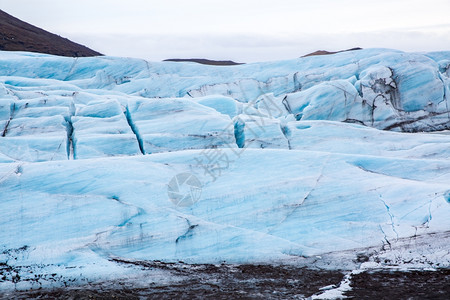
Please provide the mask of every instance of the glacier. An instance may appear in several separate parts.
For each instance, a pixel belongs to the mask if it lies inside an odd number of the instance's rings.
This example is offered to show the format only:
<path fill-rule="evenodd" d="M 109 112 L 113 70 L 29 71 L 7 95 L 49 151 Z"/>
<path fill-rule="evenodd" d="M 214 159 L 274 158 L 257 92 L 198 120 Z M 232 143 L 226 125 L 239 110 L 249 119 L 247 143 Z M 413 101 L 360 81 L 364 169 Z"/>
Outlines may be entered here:
<path fill-rule="evenodd" d="M 450 52 L 410 53 L 387 49 L 367 49 L 322 56 L 231 66 L 207 66 L 194 63 L 152 62 L 137 59 L 110 57 L 70 58 L 23 52 L 0 52 L 0 290 L 61 286 L 99 280 L 138 276 L 142 271 L 133 263 L 141 261 L 183 262 L 191 264 L 212 263 L 290 263 L 333 268 L 449 268 L 450 261 Z M 179 187 L 168 184 L 179 174 L 189 174 L 198 179 L 201 187 L 179 182 Z M 190 205 L 178 205 L 173 200 L 174 195 L 187 198 Z M 369 261 L 355 263 L 355 258 L 363 252 Z"/>

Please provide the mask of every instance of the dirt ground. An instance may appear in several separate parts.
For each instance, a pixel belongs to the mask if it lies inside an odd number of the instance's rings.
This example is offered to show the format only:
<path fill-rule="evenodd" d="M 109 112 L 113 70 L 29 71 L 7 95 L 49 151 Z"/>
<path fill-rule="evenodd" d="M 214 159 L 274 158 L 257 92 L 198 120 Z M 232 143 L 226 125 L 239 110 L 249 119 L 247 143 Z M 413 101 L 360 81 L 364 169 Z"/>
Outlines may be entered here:
<path fill-rule="evenodd" d="M 323 287 L 338 287 L 346 272 L 301 268 L 293 266 L 248 265 L 197 265 L 193 267 L 183 264 L 150 263 L 143 268 L 169 270 L 185 279 L 167 285 L 153 284 L 146 287 L 134 288 L 119 282 L 112 284 L 91 284 L 79 287 L 71 287 L 63 289 L 39 290 L 15 292 L 2 295 L 0 299 L 305 299 L 319 293 Z M 351 290 L 344 293 L 349 299 L 447 299 L 450 294 L 450 269 L 445 269 L 433 271 L 388 271 L 384 270 L 365 272 L 353 275 L 351 279 Z"/>

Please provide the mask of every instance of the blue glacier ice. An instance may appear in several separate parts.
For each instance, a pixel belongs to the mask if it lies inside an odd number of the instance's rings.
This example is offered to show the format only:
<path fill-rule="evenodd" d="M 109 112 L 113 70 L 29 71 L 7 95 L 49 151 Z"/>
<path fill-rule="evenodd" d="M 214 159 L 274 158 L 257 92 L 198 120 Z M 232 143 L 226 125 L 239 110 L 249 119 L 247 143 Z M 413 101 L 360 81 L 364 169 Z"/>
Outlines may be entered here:
<path fill-rule="evenodd" d="M 357 253 L 367 251 L 398 265 L 421 267 L 450 267 L 450 52 L 410 53 L 386 49 L 368 49 L 331 55 L 233 66 L 207 66 L 194 63 L 157 62 L 115 57 L 71 58 L 24 52 L 0 52 L 0 266 L 10 267 L 0 279 L 0 290 L 37 288 L 63 285 L 49 275 L 56 274 L 75 282 L 132 276 L 140 269 L 117 264 L 116 260 L 203 263 L 266 263 L 289 262 L 319 264 L 331 255 L 330 267 L 343 268 L 341 257 L 355 258 Z M 202 187 L 187 186 L 182 182 L 168 193 L 169 182 L 184 172 L 196 176 Z M 193 205 L 180 206 L 170 200 L 174 193 L 191 197 Z M 376 267 L 393 267 L 373 259 L 369 262 Z M 31 274 L 42 274 L 39 281 L 30 281 Z"/>

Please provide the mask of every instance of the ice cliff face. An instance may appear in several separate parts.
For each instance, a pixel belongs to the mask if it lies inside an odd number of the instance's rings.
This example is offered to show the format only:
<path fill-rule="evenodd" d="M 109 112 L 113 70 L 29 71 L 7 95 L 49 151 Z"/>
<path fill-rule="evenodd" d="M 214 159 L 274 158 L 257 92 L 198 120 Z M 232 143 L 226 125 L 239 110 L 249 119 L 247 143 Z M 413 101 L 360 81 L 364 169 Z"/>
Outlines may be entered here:
<path fill-rule="evenodd" d="M 125 260 L 155 260 L 197 262 L 265 262 L 318 256 L 328 252 L 379 247 L 388 252 L 398 243 L 411 245 L 416 237 L 439 233 L 441 240 L 450 239 L 450 136 L 446 130 L 450 129 L 450 52 L 418 54 L 379 49 L 371 49 L 285 61 L 224 67 L 169 62 L 155 63 L 132 59 L 107 57 L 71 59 L 38 54 L 0 52 L 0 261 L 5 278 L 0 279 L 0 288 L 14 287 L 15 273 L 21 274 L 23 287 L 53 283 L 51 276 L 43 276 L 38 284 L 25 280 L 30 268 L 42 274 L 59 274 L 79 279 L 80 269 L 87 278 L 103 278 L 113 270 L 119 275 L 130 271 L 115 264 L 113 258 Z M 419 264 L 449 266 L 448 243 L 438 243 L 431 238 L 434 248 L 395 252 L 395 257 Z M 438 253 L 427 261 L 419 260 L 428 251 Z"/>
<path fill-rule="evenodd" d="M 356 123 L 384 130 L 408 132 L 444 130 L 450 128 L 449 53 L 412 54 L 389 50 L 362 50 L 328 56 L 301 58 L 296 60 L 218 68 L 190 63 L 151 63 L 139 60 L 115 58 L 62 58 L 35 54 L 3 53 L 0 59 L 0 109 L 0 126 L 3 136 L 2 153 L 14 152 L 13 159 L 36 161 L 60 159 L 68 157 L 82 158 L 159 152 L 187 149 L 200 149 L 235 143 L 231 121 L 236 128 L 242 146 L 251 139 L 259 140 L 260 147 L 288 148 L 288 139 L 281 134 L 289 121 L 326 120 Z M 266 121 L 272 129 L 253 138 L 250 132 L 255 120 Z M 116 149 L 109 149 L 108 141 L 114 141 Z M 49 143 L 39 143 L 40 136 L 45 137 Z"/>

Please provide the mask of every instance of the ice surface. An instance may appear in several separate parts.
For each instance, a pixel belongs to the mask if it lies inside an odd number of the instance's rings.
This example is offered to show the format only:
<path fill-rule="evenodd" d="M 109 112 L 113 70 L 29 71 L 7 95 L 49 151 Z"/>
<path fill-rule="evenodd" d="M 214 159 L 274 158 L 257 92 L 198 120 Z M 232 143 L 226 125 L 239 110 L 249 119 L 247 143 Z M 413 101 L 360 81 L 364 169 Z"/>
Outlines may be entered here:
<path fill-rule="evenodd" d="M 242 105 L 231 97 L 212 95 L 214 96 L 199 97 L 189 99 L 205 106 L 210 107 L 222 114 L 228 115 L 231 119 L 242 111 Z"/>
<path fill-rule="evenodd" d="M 235 118 L 236 128 L 236 136 L 240 137 L 239 146 L 247 148 L 274 148 L 289 149 L 289 142 L 284 135 L 282 125 L 280 120 L 266 117 L 243 115 L 240 115 Z"/>
<path fill-rule="evenodd" d="M 201 150 L 165 153 L 139 157 L 51 162 L 32 164 L 5 164 L 1 171 L 6 177 L 2 180 L 3 205 L 9 208 L 2 217 L 2 225 L 10 229 L 1 232 L 5 248 L 17 248 L 24 245 L 40 248 L 58 241 L 62 248 L 85 249 L 132 259 L 182 260 L 192 262 L 211 262 L 222 260 L 233 262 L 260 261 L 291 256 L 308 256 L 328 252 L 374 245 L 422 233 L 448 230 L 450 206 L 447 201 L 450 163 L 446 160 L 420 160 L 293 150 L 248 149 L 214 182 L 208 179 L 201 166 L 196 166 L 196 158 L 201 155 Z M 173 176 L 182 172 L 192 172 L 204 183 L 201 200 L 189 208 L 178 207 L 168 200 L 167 184 Z M 89 220 L 99 215 L 108 217 L 104 224 Z M 53 235 L 50 224 L 59 224 L 60 233 Z M 65 225 L 68 217 L 79 221 Z M 231 157 L 232 148 L 224 152 Z M 70 231 L 65 231 L 64 226 L 70 226 Z M 114 213 L 107 212 L 110 206 Z"/>
<path fill-rule="evenodd" d="M 301 58 L 292 60 L 222 67 L 206 66 L 192 63 L 156 62 L 112 57 L 90 58 L 66 58 L 25 52 L 0 52 L 0 266 L 10 266 L 12 271 L 0 280 L 0 289 L 40 287 L 61 285 L 48 277 L 54 273 L 80 281 L 120 277 L 134 272 L 115 263 L 112 259 L 200 263 L 283 262 L 317 257 L 354 255 L 363 249 L 382 249 L 377 255 L 408 266 L 449 267 L 450 215 L 450 81 L 449 77 L 450 51 L 419 54 L 385 49 L 369 49 L 326 56 Z M 189 173 L 201 181 L 201 186 L 187 186 L 178 182 L 177 174 Z M 191 197 L 192 206 L 177 206 L 170 198 L 185 193 Z M 29 280 L 31 271 L 45 275 L 35 287 Z M 338 259 L 330 265 L 342 268 Z M 434 251 L 425 261 L 419 258 Z M 168 185 L 174 179 L 180 186 Z M 17 271 L 22 280 L 13 279 Z"/>
<path fill-rule="evenodd" d="M 75 159 L 122 155 L 134 155 L 141 154 L 139 146 L 138 140 L 128 124 L 126 117 L 118 101 L 107 100 L 99 103 L 85 105 L 77 103 L 75 115 L 71 119 L 73 146 L 73 154 Z"/>
<path fill-rule="evenodd" d="M 177 99 L 168 98 L 164 99 L 150 99 L 130 100 L 127 107 L 127 113 L 130 123 L 140 140 L 142 145 L 142 149 L 146 154 L 176 150 L 195 149 L 214 148 L 224 146 L 235 147 L 234 129 L 234 125 L 230 118 L 226 115 L 221 114 L 212 109 L 193 102 L 187 99 Z"/>
<path fill-rule="evenodd" d="M 319 151 L 328 152 L 380 156 L 387 157 L 429 159 L 450 159 L 450 141 L 449 136 L 440 131 L 435 134 L 415 133 L 399 133 L 382 131 L 356 124 L 343 123 L 326 121 L 301 121 L 287 123 L 285 131 L 292 149 Z"/>

